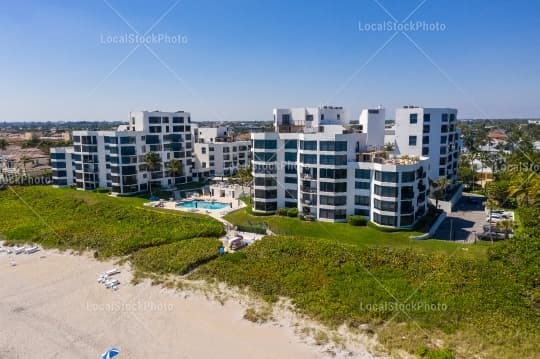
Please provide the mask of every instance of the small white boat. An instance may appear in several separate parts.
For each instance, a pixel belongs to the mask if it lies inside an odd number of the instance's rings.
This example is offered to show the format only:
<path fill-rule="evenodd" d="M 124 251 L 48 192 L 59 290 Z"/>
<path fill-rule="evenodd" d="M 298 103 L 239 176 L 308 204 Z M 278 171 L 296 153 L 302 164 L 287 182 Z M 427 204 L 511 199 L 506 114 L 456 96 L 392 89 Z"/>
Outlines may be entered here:
<path fill-rule="evenodd" d="M 24 247 L 14 247 L 13 252 L 17 255 L 24 253 L 25 249 Z"/>

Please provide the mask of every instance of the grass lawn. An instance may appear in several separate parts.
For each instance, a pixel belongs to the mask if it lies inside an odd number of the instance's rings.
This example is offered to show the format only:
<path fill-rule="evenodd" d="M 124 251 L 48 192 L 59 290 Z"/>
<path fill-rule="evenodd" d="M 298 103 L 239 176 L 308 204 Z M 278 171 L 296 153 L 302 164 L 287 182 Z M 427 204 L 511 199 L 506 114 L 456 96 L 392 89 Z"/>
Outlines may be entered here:
<path fill-rule="evenodd" d="M 473 246 L 447 242 L 438 240 L 413 240 L 409 238 L 422 233 L 409 231 L 397 232 L 385 232 L 369 227 L 355 227 L 345 223 L 309 222 L 294 218 L 279 216 L 256 216 L 249 214 L 244 208 L 230 213 L 223 218 L 236 225 L 266 223 L 273 232 L 280 235 L 330 239 L 340 243 L 353 244 L 359 246 L 370 246 L 374 245 L 396 247 L 406 247 L 428 251 L 442 251 L 448 253 L 459 251 L 462 255 L 480 258 L 486 258 L 486 254 L 489 243 L 479 243 Z"/>

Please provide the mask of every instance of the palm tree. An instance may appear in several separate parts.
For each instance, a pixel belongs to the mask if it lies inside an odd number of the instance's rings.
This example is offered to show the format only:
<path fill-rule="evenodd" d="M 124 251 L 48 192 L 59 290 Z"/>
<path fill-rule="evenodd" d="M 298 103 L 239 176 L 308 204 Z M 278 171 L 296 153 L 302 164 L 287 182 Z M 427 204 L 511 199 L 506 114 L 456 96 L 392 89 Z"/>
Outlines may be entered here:
<path fill-rule="evenodd" d="M 244 191 L 244 187 L 248 185 L 252 180 L 252 178 L 253 180 L 251 167 L 244 167 L 246 168 L 241 168 L 238 172 L 238 181 L 242 188 L 242 191 Z"/>
<path fill-rule="evenodd" d="M 509 189 L 509 195 L 515 198 L 519 206 L 525 206 L 536 205 L 540 204 L 540 175 L 535 172 L 528 173 L 522 172 L 515 175 L 512 180 Z"/>
<path fill-rule="evenodd" d="M 182 162 L 176 159 L 172 159 L 167 165 L 167 169 L 169 173 L 170 177 L 177 177 L 182 176 L 183 172 L 183 169 Z"/>
<path fill-rule="evenodd" d="M 160 169 L 161 167 L 161 158 L 158 153 L 154 152 L 150 151 L 152 152 L 147 153 L 145 157 L 145 166 L 148 173 L 149 171 L 149 188 L 151 195 L 152 193 L 152 172 L 154 172 Z"/>
<path fill-rule="evenodd" d="M 435 198 L 436 202 L 435 206 L 438 210 L 439 206 L 439 200 L 441 200 L 445 197 L 446 190 L 449 184 L 449 180 L 444 176 L 440 176 L 437 181 L 431 184 L 435 187 L 433 193 L 433 197 Z"/>

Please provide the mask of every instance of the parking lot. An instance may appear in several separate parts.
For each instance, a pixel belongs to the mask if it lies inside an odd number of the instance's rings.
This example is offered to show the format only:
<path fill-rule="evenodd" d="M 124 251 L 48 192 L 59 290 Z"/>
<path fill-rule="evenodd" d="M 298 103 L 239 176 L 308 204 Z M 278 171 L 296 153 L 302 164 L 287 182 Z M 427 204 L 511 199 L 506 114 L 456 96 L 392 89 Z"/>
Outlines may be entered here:
<path fill-rule="evenodd" d="M 475 241 L 475 231 L 478 235 L 483 232 L 483 227 L 486 223 L 486 216 L 484 204 L 484 197 L 479 195 L 464 193 L 461 199 L 456 205 L 456 211 L 447 214 L 447 217 L 439 227 L 433 238 L 444 240 L 450 240 L 471 243 Z"/>

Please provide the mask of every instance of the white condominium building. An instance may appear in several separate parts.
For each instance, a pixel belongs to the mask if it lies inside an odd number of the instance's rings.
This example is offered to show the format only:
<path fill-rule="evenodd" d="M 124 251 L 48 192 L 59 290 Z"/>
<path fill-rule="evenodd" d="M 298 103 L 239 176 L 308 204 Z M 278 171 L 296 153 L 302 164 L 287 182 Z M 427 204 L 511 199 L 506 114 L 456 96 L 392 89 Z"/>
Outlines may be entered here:
<path fill-rule="evenodd" d="M 240 168 L 249 167 L 251 163 L 251 141 L 236 141 L 230 129 L 226 127 L 208 128 L 200 128 L 194 127 L 194 171 L 201 177 L 230 176 L 236 173 Z"/>
<path fill-rule="evenodd" d="M 359 126 L 344 127 L 343 110 L 338 107 L 323 107 L 314 109 L 274 109 L 275 132 L 252 134 L 253 144 L 253 174 L 254 178 L 253 201 L 253 211 L 272 214 L 279 208 L 297 208 L 300 214 L 321 221 L 345 221 L 349 215 L 361 215 L 381 226 L 404 228 L 412 227 L 426 212 L 427 206 L 429 158 L 422 156 L 400 156 L 384 151 L 384 109 L 380 108 L 363 111 L 358 122 Z M 318 114 L 320 121 L 312 127 L 313 120 L 302 122 L 302 117 Z M 327 114 L 328 109 L 332 110 L 333 117 Z"/>
<path fill-rule="evenodd" d="M 131 113 L 129 123 L 121 126 L 115 131 L 73 131 L 73 147 L 51 149 L 51 161 L 53 169 L 53 184 L 60 186 L 75 184 L 78 189 L 89 190 L 108 188 L 112 193 L 123 194 L 132 194 L 148 190 L 150 182 L 154 186 L 165 187 L 192 181 L 192 139 L 190 113 L 181 111 L 175 112 L 144 111 Z M 146 165 L 146 156 L 150 151 L 159 155 L 160 161 L 158 168 L 148 169 Z M 169 164 L 174 158 L 180 162 L 180 171 L 170 174 Z"/>
<path fill-rule="evenodd" d="M 234 174 L 240 168 L 249 166 L 251 162 L 251 141 L 236 141 L 227 127 L 209 128 L 200 128 L 191 121 L 190 113 L 182 111 L 175 112 L 143 111 L 130 113 L 129 124 L 120 126 L 116 131 L 73 131 L 73 147 L 51 149 L 51 160 L 53 175 L 53 184 L 57 186 L 75 185 L 82 190 L 108 189 L 115 194 L 132 194 L 147 191 L 151 182 L 152 187 L 173 188 L 177 185 L 191 182 L 195 179 L 216 176 L 228 176 Z M 160 159 L 158 168 L 148 169 L 146 155 L 151 152 L 156 153 Z M 169 165 L 173 159 L 179 161 L 179 167 L 172 172 Z"/>

